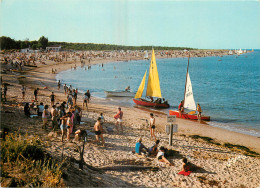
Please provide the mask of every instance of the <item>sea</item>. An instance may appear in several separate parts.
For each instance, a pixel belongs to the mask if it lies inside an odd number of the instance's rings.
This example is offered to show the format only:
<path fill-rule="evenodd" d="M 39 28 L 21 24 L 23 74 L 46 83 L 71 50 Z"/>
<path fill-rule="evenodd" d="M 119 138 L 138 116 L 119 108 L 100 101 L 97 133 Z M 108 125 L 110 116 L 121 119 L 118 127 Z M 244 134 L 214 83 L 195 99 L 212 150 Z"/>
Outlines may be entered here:
<path fill-rule="evenodd" d="M 189 69 L 189 73 L 192 85 L 195 102 L 200 104 L 204 115 L 211 116 L 211 120 L 208 124 L 212 126 L 221 128 L 254 136 L 260 137 L 260 49 L 240 55 L 232 55 L 220 57 L 198 57 L 190 58 Z M 61 72 L 55 77 L 59 80 L 64 84 L 71 85 L 75 88 L 78 88 L 79 92 L 84 93 L 89 89 L 92 96 L 96 97 L 98 102 L 104 104 L 112 104 L 120 106 L 136 106 L 131 98 L 119 97 L 107 98 L 104 91 L 109 91 L 124 90 L 128 85 L 136 93 L 146 70 L 149 72 L 150 60 L 139 60 L 137 61 L 115 62 L 107 63 L 103 65 L 93 65 L 89 68 L 85 66 L 74 69 Z M 168 114 L 168 109 L 177 109 L 180 102 L 184 97 L 184 92 L 188 58 L 171 58 L 167 59 L 156 59 L 158 70 L 162 95 L 170 104 L 171 108 L 160 110 Z M 146 84 L 147 84 L 148 75 L 147 73 Z M 146 88 L 143 93 L 145 96 Z"/>

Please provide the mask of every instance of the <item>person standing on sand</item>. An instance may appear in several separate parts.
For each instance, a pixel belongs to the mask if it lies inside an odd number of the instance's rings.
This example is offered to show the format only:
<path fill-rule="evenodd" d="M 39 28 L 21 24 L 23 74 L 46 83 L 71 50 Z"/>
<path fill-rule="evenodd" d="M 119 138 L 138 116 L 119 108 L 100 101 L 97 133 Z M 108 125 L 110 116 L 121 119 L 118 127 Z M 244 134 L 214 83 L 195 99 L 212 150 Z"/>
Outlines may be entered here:
<path fill-rule="evenodd" d="M 42 102 L 41 102 L 37 109 L 37 113 L 39 117 L 41 117 L 44 110 L 44 106 Z"/>
<path fill-rule="evenodd" d="M 25 95 L 25 91 L 26 89 L 24 85 L 23 84 L 21 89 L 22 93 L 22 98 L 24 101 Z"/>
<path fill-rule="evenodd" d="M 57 86 L 58 84 L 58 90 L 60 90 L 61 83 L 59 79 Z"/>
<path fill-rule="evenodd" d="M 96 141 L 94 141 L 99 143 L 99 137 L 100 137 L 102 142 L 102 146 L 105 146 L 104 138 L 103 137 L 103 133 L 104 131 L 101 125 L 101 119 L 102 118 L 98 117 L 97 121 L 94 126 L 94 129 L 96 137 Z"/>
<path fill-rule="evenodd" d="M 70 135 L 72 131 L 71 132 L 73 124 L 72 125 L 71 116 L 72 115 L 71 112 L 68 112 L 67 115 L 67 120 L 66 118 L 67 122 L 66 120 L 67 128 L 67 141 L 71 140 L 70 139 Z"/>
<path fill-rule="evenodd" d="M 118 109 L 118 113 L 113 117 L 117 120 L 116 121 L 115 125 L 118 132 L 119 132 L 118 124 L 119 125 L 121 126 L 121 130 L 123 134 L 123 124 L 122 126 L 123 119 L 122 121 L 123 116 L 123 112 L 121 111 L 121 107 L 119 107 Z"/>
<path fill-rule="evenodd" d="M 37 99 L 39 88 L 37 88 L 34 90 L 34 94 L 35 100 L 37 103 Z"/>
<path fill-rule="evenodd" d="M 67 92 L 67 85 L 65 83 L 63 89 L 64 87 L 64 93 L 66 96 Z"/>
<path fill-rule="evenodd" d="M 90 100 L 91 95 L 89 90 L 88 89 L 86 93 L 87 97 L 87 101 L 89 104 Z"/>
<path fill-rule="evenodd" d="M 30 117 L 30 110 L 29 103 L 26 103 L 24 107 L 24 112 L 27 117 Z"/>
<path fill-rule="evenodd" d="M 57 106 L 53 105 L 51 111 L 52 125 L 53 130 L 56 131 L 56 130 L 58 126 L 58 120 L 57 122 L 58 113 L 56 109 L 56 107 Z"/>
<path fill-rule="evenodd" d="M 151 140 L 152 140 L 153 136 L 156 141 L 155 130 L 155 119 L 153 113 L 150 113 L 150 122 L 149 123 L 151 136 Z"/>
<path fill-rule="evenodd" d="M 61 122 L 60 129 L 61 129 L 62 137 L 62 141 L 63 143 L 64 131 L 65 129 L 66 131 L 67 124 L 67 120 L 68 114 L 66 114 L 60 118 Z"/>
<path fill-rule="evenodd" d="M 197 107 L 197 117 L 199 121 L 201 120 L 201 116 L 202 110 L 200 104 L 198 102 Z"/>
<path fill-rule="evenodd" d="M 88 111 L 88 98 L 87 91 L 84 95 L 83 100 L 83 110 L 84 108 L 84 103 Z"/>
<path fill-rule="evenodd" d="M 184 106 L 183 108 L 184 102 L 183 100 L 182 100 L 178 107 L 179 113 L 179 118 L 183 117 L 182 116 L 183 111 L 184 113 Z"/>
<path fill-rule="evenodd" d="M 51 102 L 51 106 L 53 106 L 54 105 L 56 96 L 55 97 L 54 92 L 52 92 L 51 96 L 50 94 Z"/>
<path fill-rule="evenodd" d="M 42 128 L 45 129 L 46 129 L 47 124 L 48 122 L 47 123 L 48 111 L 48 105 L 46 105 L 45 104 L 44 109 L 42 114 L 43 124 Z"/>

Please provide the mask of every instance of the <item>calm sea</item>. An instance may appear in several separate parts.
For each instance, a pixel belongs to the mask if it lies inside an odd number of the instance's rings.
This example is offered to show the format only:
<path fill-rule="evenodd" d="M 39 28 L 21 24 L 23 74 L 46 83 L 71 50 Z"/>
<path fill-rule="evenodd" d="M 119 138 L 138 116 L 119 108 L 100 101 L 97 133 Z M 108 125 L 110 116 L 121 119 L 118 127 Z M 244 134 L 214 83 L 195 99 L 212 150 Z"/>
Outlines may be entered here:
<path fill-rule="evenodd" d="M 255 51 L 237 56 L 237 55 L 218 57 L 190 58 L 189 72 L 193 88 L 194 97 L 196 103 L 200 103 L 204 114 L 211 116 L 210 125 L 260 137 L 260 51 Z M 129 85 L 133 91 L 137 91 L 145 71 L 149 69 L 150 61 L 144 60 L 140 61 L 123 62 L 115 62 L 104 64 L 104 67 L 97 65 L 92 66 L 91 69 L 84 67 L 79 67 L 75 70 L 69 70 L 62 72 L 57 75 L 56 79 L 73 86 L 73 88 L 78 88 L 82 93 L 89 89 L 93 96 L 98 97 L 101 103 L 110 103 L 122 106 L 135 105 L 130 98 L 106 98 L 104 90 L 122 90 Z M 168 100 L 172 110 L 176 108 L 184 96 L 185 78 L 188 58 L 175 58 L 173 59 L 157 59 L 157 63 L 160 80 L 162 94 L 164 98 Z M 163 111 L 168 112 L 168 109 Z"/>

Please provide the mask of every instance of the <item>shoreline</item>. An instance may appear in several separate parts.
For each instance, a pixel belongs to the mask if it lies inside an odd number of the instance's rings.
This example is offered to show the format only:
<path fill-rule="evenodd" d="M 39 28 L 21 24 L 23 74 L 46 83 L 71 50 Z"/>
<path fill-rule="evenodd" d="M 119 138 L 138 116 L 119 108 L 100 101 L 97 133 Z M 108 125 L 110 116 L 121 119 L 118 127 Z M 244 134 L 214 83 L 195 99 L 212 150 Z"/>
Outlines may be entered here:
<path fill-rule="evenodd" d="M 159 111 L 153 111 L 156 121 L 156 138 L 161 141 L 159 147 L 163 146 L 175 153 L 167 157 L 173 166 L 167 166 L 158 161 L 157 157 L 133 154 L 137 140 L 142 137 L 145 147 L 150 147 L 155 143 L 150 137 L 150 130 L 146 123 L 152 109 L 143 109 L 139 107 L 121 107 L 124 114 L 123 121 L 124 133 L 118 133 L 115 128 L 114 116 L 117 111 L 117 105 L 99 104 L 97 98 L 92 98 L 88 106 L 88 110 L 83 110 L 81 122 L 76 128 L 86 131 L 88 135 L 83 156 L 84 165 L 83 170 L 76 170 L 80 159 L 78 147 L 84 146 L 83 142 L 76 140 L 73 133 L 69 140 L 62 141 L 60 130 L 54 131 L 49 127 L 43 130 L 41 117 L 29 118 L 24 115 L 23 107 L 25 102 L 31 103 L 34 99 L 33 90 L 39 87 L 38 101 L 49 105 L 52 90 L 56 96 L 56 103 L 67 101 L 62 87 L 58 91 L 56 79 L 56 74 L 52 74 L 52 68 L 58 71 L 70 69 L 75 62 L 55 63 L 49 61 L 46 65 L 41 65 L 36 68 L 27 67 L 23 72 L 11 71 L 4 74 L 3 81 L 8 84 L 7 101 L 1 104 L 1 128 L 9 128 L 10 134 L 27 135 L 31 138 L 38 138 L 43 142 L 46 153 L 59 159 L 69 159 L 70 166 L 75 168 L 63 171 L 69 176 L 65 179 L 61 177 L 60 181 L 66 186 L 86 187 L 90 185 L 110 187 L 155 187 L 159 186 L 168 187 L 255 187 L 259 186 L 259 175 L 260 155 L 254 151 L 259 152 L 259 138 L 229 131 L 196 122 L 181 119 L 177 119 L 178 126 L 178 133 L 173 133 L 172 146 L 169 145 L 169 136 L 165 133 L 166 115 Z M 101 147 L 98 143 L 93 143 L 95 136 L 93 129 L 94 124 L 101 111 L 106 121 L 103 126 L 106 132 L 104 133 L 105 147 Z M 188 176 L 178 175 L 181 170 L 183 157 L 200 168 L 198 171 L 193 172 Z M 19 178 L 20 174 L 9 173 L 11 177 L 4 180 L 2 185 L 8 185 L 11 178 Z M 21 90 L 22 85 L 26 85 L 26 95 L 23 101 Z M 82 106 L 82 95 L 78 95 L 77 105 Z M 95 64 L 100 63 L 105 61 L 95 61 Z M 15 170 L 20 165 L 14 164 Z M 12 173 L 12 168 L 6 170 Z M 141 170 L 146 168 L 155 170 Z M 79 66 L 80 62 L 75 63 Z M 95 168 L 98 172 L 91 169 Z M 110 60 L 106 62 L 114 62 Z"/>
<path fill-rule="evenodd" d="M 178 124 L 179 128 L 178 134 L 197 135 L 206 137 L 210 137 L 221 143 L 229 143 L 233 144 L 242 145 L 248 147 L 254 151 L 260 153 L 260 138 L 258 137 L 245 134 L 236 132 L 221 128 L 212 126 L 207 124 L 203 124 L 189 120 L 180 119 L 178 118 L 176 122 Z M 48 90 L 57 92 L 56 80 L 56 76 L 59 72 L 69 70 L 71 69 L 71 65 L 75 65 L 75 63 L 78 68 L 80 66 L 80 62 L 66 62 L 68 63 L 51 64 L 35 68 L 40 72 L 47 74 L 46 77 L 51 78 L 50 83 L 44 84 L 50 89 Z M 104 63 L 112 63 L 117 62 L 124 63 L 126 60 L 119 61 L 115 59 L 114 60 L 105 60 L 94 60 L 94 62 L 91 62 L 91 65 L 95 65 Z M 166 114 L 160 116 L 159 124 L 160 124 L 159 130 L 163 132 L 164 131 L 164 127 L 166 123 Z M 115 109 L 118 107 L 114 105 L 101 105 L 94 102 L 98 99 L 94 99 L 90 104 L 100 107 L 105 106 L 105 108 Z M 136 112 L 133 112 L 137 109 L 134 107 L 127 107 L 129 111 L 137 116 Z M 57 73 L 52 75 L 51 70 L 52 68 L 57 69 Z M 146 112 L 138 109 L 139 113 L 145 116 Z M 82 99 L 82 95 L 77 98 Z M 138 123 L 135 120 L 134 123 Z M 153 110 L 148 109 L 152 112 Z M 139 58 L 135 60 L 140 60 Z M 156 111 L 153 112 L 156 113 Z M 62 86 L 61 89 L 62 91 Z"/>

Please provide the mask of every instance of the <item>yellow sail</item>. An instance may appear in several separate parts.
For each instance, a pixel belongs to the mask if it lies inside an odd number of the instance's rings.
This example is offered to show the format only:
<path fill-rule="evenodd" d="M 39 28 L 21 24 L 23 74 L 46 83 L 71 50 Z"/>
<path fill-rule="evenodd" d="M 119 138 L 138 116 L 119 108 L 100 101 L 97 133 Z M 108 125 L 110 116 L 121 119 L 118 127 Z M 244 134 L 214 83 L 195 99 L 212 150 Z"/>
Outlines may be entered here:
<path fill-rule="evenodd" d="M 143 89 L 144 91 L 145 81 L 146 75 L 147 71 L 146 71 L 140 85 L 137 92 L 135 96 L 135 98 L 141 98 L 142 97 Z"/>
<path fill-rule="evenodd" d="M 154 51 L 155 50 L 152 50 L 152 54 L 150 66 L 148 81 L 147 87 L 146 96 L 149 96 L 161 98 L 161 92 L 159 78 L 156 62 Z"/>

